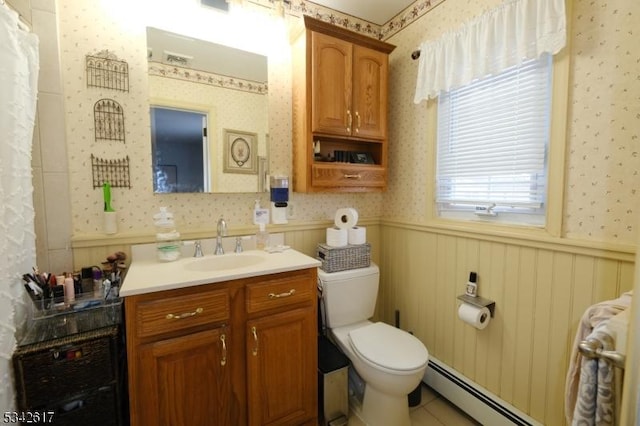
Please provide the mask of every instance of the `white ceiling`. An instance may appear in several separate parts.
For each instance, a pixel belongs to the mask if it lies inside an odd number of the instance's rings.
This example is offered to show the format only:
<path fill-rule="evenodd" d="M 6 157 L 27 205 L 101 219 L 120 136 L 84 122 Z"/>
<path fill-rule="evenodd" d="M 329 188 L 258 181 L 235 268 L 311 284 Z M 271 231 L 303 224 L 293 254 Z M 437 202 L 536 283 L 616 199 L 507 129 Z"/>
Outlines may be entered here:
<path fill-rule="evenodd" d="M 313 3 L 323 6 L 360 18 L 378 25 L 382 25 L 386 23 L 408 6 L 415 2 L 415 0 L 313 0 Z"/>

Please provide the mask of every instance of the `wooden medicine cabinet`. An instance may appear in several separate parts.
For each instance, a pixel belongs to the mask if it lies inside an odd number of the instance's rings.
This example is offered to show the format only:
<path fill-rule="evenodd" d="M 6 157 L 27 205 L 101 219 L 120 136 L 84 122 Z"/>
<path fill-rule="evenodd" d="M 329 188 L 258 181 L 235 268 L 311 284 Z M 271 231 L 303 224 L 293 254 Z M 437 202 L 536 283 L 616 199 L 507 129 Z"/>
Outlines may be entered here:
<path fill-rule="evenodd" d="M 297 192 L 359 192 L 380 191 L 386 189 L 388 164 L 387 155 L 388 132 L 387 127 L 388 55 L 395 47 L 387 43 L 305 16 L 305 29 L 293 42 L 293 189 Z"/>

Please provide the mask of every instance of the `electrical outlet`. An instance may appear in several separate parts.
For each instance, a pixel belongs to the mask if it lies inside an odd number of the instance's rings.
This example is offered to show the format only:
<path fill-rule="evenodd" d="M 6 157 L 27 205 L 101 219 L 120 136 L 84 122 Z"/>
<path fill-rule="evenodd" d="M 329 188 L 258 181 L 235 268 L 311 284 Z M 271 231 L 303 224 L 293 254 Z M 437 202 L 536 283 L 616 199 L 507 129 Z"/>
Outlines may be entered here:
<path fill-rule="evenodd" d="M 295 218 L 296 214 L 296 207 L 294 202 L 289 201 L 287 207 L 287 218 L 290 219 Z"/>

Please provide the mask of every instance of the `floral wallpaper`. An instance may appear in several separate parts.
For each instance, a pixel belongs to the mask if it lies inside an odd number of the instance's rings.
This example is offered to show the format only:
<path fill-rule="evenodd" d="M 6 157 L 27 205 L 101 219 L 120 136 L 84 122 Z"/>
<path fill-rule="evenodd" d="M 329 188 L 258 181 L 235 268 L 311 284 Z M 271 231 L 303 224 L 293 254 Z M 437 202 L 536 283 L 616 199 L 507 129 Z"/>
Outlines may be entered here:
<path fill-rule="evenodd" d="M 132 189 L 114 191 L 114 204 L 120 215 L 120 232 L 148 232 L 151 228 L 150 213 L 162 205 L 168 205 L 183 222 L 178 224 L 187 229 L 212 228 L 216 218 L 223 213 L 238 226 L 251 224 L 251 211 L 256 194 L 185 194 L 156 196 L 152 194 L 147 93 L 149 84 L 145 51 L 145 24 L 126 18 L 126 8 L 118 14 L 96 7 L 88 8 L 82 0 L 59 0 L 59 18 L 71 189 L 73 234 L 101 233 L 101 194 L 86 184 L 90 176 L 89 155 L 118 158 L 129 154 L 132 162 Z M 570 76 L 563 228 L 563 236 L 578 239 L 635 244 L 640 200 L 638 171 L 640 167 L 638 132 L 640 128 L 640 53 L 635 44 L 637 34 L 633 24 L 640 15 L 640 3 L 621 0 L 596 1 L 573 0 L 569 13 Z M 290 194 L 296 206 L 296 220 L 328 220 L 335 209 L 345 206 L 355 206 L 363 217 L 384 217 L 421 222 L 430 203 L 426 198 L 424 188 L 431 161 L 425 152 L 426 106 L 413 104 L 417 64 L 409 57 L 422 41 L 433 38 L 500 4 L 501 0 L 418 0 L 381 27 L 301 0 L 294 0 L 287 5 L 287 21 L 300 28 L 302 15 L 306 14 L 384 40 L 397 46 L 390 58 L 390 95 L 389 190 L 382 194 Z M 283 52 L 271 63 L 268 101 L 272 118 L 269 122 L 272 174 L 291 174 L 291 66 L 289 53 Z M 108 48 L 130 64 L 130 93 L 106 94 L 85 85 L 83 63 L 84 55 Z M 93 138 L 91 104 L 108 94 L 125 108 L 128 141 L 124 144 L 97 143 Z M 268 0 L 254 0 L 256 4 L 272 6 Z M 268 194 L 259 194 L 261 201 L 267 204 Z"/>
<path fill-rule="evenodd" d="M 572 78 L 570 92 L 568 121 L 569 139 L 565 209 L 565 233 L 570 237 L 635 243 L 638 234 L 638 221 L 640 209 L 640 54 L 637 23 L 640 19 L 640 3 L 621 0 L 597 2 L 574 0 L 571 41 L 572 57 Z"/>
<path fill-rule="evenodd" d="M 640 214 L 640 51 L 637 47 L 638 32 L 635 24 L 640 18 L 640 3 L 621 0 L 594 2 L 587 0 L 573 0 L 573 10 L 568 10 L 569 37 L 571 63 L 567 120 L 567 149 L 563 222 L 563 237 L 635 245 L 638 237 L 637 225 Z M 385 198 L 383 216 L 403 218 L 419 222 L 423 220 L 429 202 L 424 195 L 425 174 L 430 172 L 430 161 L 425 152 L 427 131 L 426 104 L 413 105 L 417 69 L 410 55 L 424 39 L 433 39 L 501 2 L 497 0 L 447 0 L 385 41 L 398 46 L 390 57 L 390 186 Z"/>

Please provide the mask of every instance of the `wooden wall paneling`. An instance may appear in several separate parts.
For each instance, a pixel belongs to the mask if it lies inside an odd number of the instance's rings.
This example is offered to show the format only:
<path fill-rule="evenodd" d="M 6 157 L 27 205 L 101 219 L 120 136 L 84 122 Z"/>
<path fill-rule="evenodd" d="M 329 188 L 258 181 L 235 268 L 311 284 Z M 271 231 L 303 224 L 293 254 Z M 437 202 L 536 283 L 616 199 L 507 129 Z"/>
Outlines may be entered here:
<path fill-rule="evenodd" d="M 422 277 L 424 277 L 423 256 L 425 246 L 424 241 L 427 239 L 422 235 L 415 233 L 411 233 L 408 240 L 407 249 L 406 282 L 402 284 L 407 290 L 408 294 L 406 310 L 400 312 L 400 327 L 415 334 L 419 325 L 420 313 Z"/>
<path fill-rule="evenodd" d="M 546 372 L 548 364 L 548 336 L 552 326 L 549 316 L 549 308 L 551 304 L 551 294 L 553 274 L 553 253 L 546 251 L 538 250 L 537 257 L 535 288 L 535 306 L 533 315 L 531 319 L 534 323 L 533 332 L 531 385 L 530 390 L 530 415 L 537 419 L 545 419 L 545 395 L 547 388 L 547 379 Z"/>
<path fill-rule="evenodd" d="M 467 253 L 467 239 L 461 238 L 457 238 L 456 251 L 457 266 L 455 282 L 455 294 L 456 294 L 454 318 L 453 320 L 454 324 L 454 343 L 453 362 L 452 366 L 459 371 L 464 371 L 465 343 L 465 332 L 466 324 L 459 320 L 457 314 L 457 310 L 461 302 L 457 300 L 457 296 L 465 293 L 466 289 L 466 284 L 469 277 L 469 273 Z"/>
<path fill-rule="evenodd" d="M 436 260 L 436 252 L 437 248 L 434 234 L 421 234 L 419 240 L 416 253 L 412 256 L 416 271 L 417 279 L 419 284 L 417 292 L 414 296 L 418 301 L 417 310 L 417 324 L 415 328 L 416 335 L 421 341 L 426 342 L 434 339 L 434 331 L 433 325 L 435 321 L 435 309 L 436 301 L 431 290 L 431 283 L 435 282 L 437 265 Z"/>
<path fill-rule="evenodd" d="M 477 348 L 477 330 L 469 325 L 463 323 L 464 335 L 464 369 L 462 370 L 466 376 L 475 381 L 476 346 Z M 480 243 L 478 240 L 470 239 L 465 239 L 466 253 L 466 267 L 467 271 L 473 271 L 479 273 L 480 253 Z"/>
<path fill-rule="evenodd" d="M 420 280 L 420 290 L 419 297 L 421 302 L 419 306 L 420 310 L 419 317 L 421 325 L 418 328 L 420 337 L 429 351 L 428 341 L 432 346 L 435 344 L 436 326 L 436 307 L 439 302 L 436 296 L 434 285 L 437 281 L 438 277 L 438 254 L 437 236 L 433 234 L 427 234 L 422 236 L 424 243 L 424 251 L 421 251 L 414 263 L 419 264 L 423 274 Z"/>
<path fill-rule="evenodd" d="M 409 248 L 412 240 L 418 238 L 419 234 L 403 232 L 400 236 L 401 239 L 394 252 L 396 259 L 397 270 L 395 271 L 394 278 L 396 281 L 394 284 L 396 302 L 394 306 L 394 311 L 389 323 L 395 326 L 395 310 L 399 310 L 401 322 L 406 328 L 407 323 L 407 319 L 411 317 L 409 310 L 409 305 L 411 298 L 409 277 L 409 270 L 411 269 L 412 253 Z"/>
<path fill-rule="evenodd" d="M 619 262 L 619 271 L 618 290 L 616 294 L 619 295 L 625 292 L 631 291 L 633 289 L 634 277 L 634 263 L 630 262 Z"/>
<path fill-rule="evenodd" d="M 495 314 L 488 326 L 483 331 L 489 335 L 489 349 L 486 369 L 487 373 L 486 387 L 492 392 L 496 394 L 500 394 L 500 383 L 504 368 L 502 359 L 503 337 L 504 329 L 512 326 L 504 322 L 504 301 L 505 271 L 507 267 L 505 261 L 506 245 L 501 243 L 492 243 L 490 247 L 490 264 L 488 290 L 484 297 L 496 301 L 496 307 Z"/>
<path fill-rule="evenodd" d="M 569 354 L 572 348 L 574 337 L 576 334 L 581 318 L 584 313 L 586 308 L 594 303 L 594 293 L 596 285 L 595 278 L 595 260 L 592 256 L 575 255 L 573 276 L 571 294 L 571 301 L 569 321 L 570 327 L 569 334 L 571 337 L 565 349 Z"/>
<path fill-rule="evenodd" d="M 519 247 L 511 246 L 506 246 L 504 256 L 504 272 L 503 297 L 500 304 L 501 308 L 503 325 L 502 348 L 502 373 L 500 379 L 500 395 L 506 401 L 512 403 L 513 399 L 515 376 L 515 372 L 518 365 L 516 362 L 517 326 L 518 312 L 517 308 L 518 298 L 520 262 L 519 264 L 520 252 Z"/>
<path fill-rule="evenodd" d="M 597 284 L 594 293 L 594 303 L 601 301 L 610 300 L 619 297 L 618 290 L 619 288 L 618 261 L 610 259 L 599 258 L 595 260 L 595 265 L 594 278 Z"/>
<path fill-rule="evenodd" d="M 378 305 L 378 317 L 391 324 L 393 319 L 393 314 L 395 303 L 395 286 L 396 280 L 394 275 L 399 268 L 394 263 L 397 259 L 394 255 L 394 250 L 383 250 L 382 259 L 383 259 L 380 273 L 381 280 L 377 303 Z M 382 244 L 386 247 L 396 247 L 399 239 L 403 231 L 392 228 L 386 228 L 382 240 Z"/>
<path fill-rule="evenodd" d="M 299 230 L 285 232 L 285 243 L 295 249 L 307 255 L 315 258 L 317 255 L 317 244 L 326 242 L 326 228 L 321 229 Z"/>
<path fill-rule="evenodd" d="M 488 373 L 487 367 L 491 350 L 490 334 L 490 327 L 484 330 L 473 329 L 476 334 L 475 365 L 474 364 L 475 373 L 475 381 L 487 388 Z M 478 284 L 479 293 L 484 297 L 489 298 L 493 296 L 491 287 L 492 279 L 491 273 L 492 255 L 491 253 L 492 243 L 488 241 L 479 241 L 479 247 Z M 498 323 L 494 317 L 493 324 L 488 325 L 492 328 L 499 327 Z"/>
<path fill-rule="evenodd" d="M 567 343 L 572 340 L 570 318 L 571 297 L 575 255 L 557 252 L 554 253 L 552 286 L 551 290 L 550 315 L 551 326 L 549 332 L 547 343 L 548 349 L 548 360 L 546 373 L 547 377 L 547 390 L 544 394 L 555 396 L 546 398 L 545 416 L 552 423 L 564 415 L 564 399 L 557 397 L 564 394 L 565 379 L 568 363 Z"/>
<path fill-rule="evenodd" d="M 536 306 L 535 300 L 536 286 L 537 249 L 521 247 L 519 253 L 517 286 L 518 290 L 516 327 L 514 331 L 515 339 L 515 355 L 517 367 L 514 373 L 513 405 L 525 412 L 530 412 L 531 390 L 534 337 L 534 317 Z"/>
<path fill-rule="evenodd" d="M 455 237 L 443 235 L 437 235 L 437 252 L 438 266 L 437 281 L 434 286 L 436 291 L 433 294 L 437 303 L 435 307 L 435 311 L 436 315 L 434 323 L 435 329 L 435 342 L 434 355 L 440 360 L 450 365 L 452 362 L 452 349 L 449 341 L 452 331 L 451 309 L 447 303 L 452 296 L 449 289 L 453 290 L 455 275 Z"/>
<path fill-rule="evenodd" d="M 444 307 L 446 314 L 443 332 L 445 333 L 445 345 L 444 349 L 449 366 L 453 364 L 455 346 L 454 345 L 455 328 L 458 324 L 457 311 L 458 304 L 457 295 L 459 280 L 462 275 L 461 270 L 461 264 L 460 259 L 456 256 L 458 244 L 460 240 L 458 237 L 452 237 L 447 243 L 446 252 L 450 253 L 442 267 L 447 268 L 448 272 L 447 284 L 443 288 L 443 299 L 438 302 Z"/>

